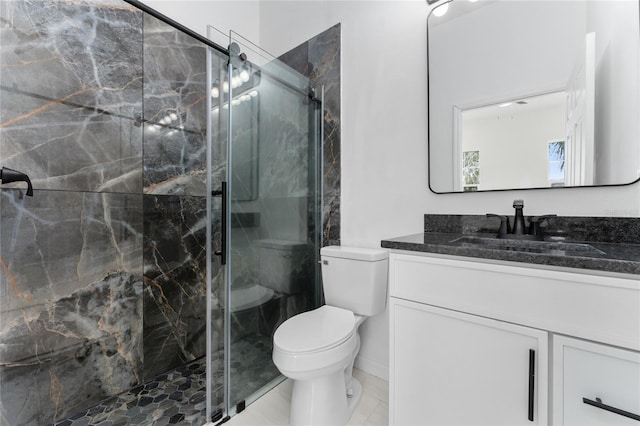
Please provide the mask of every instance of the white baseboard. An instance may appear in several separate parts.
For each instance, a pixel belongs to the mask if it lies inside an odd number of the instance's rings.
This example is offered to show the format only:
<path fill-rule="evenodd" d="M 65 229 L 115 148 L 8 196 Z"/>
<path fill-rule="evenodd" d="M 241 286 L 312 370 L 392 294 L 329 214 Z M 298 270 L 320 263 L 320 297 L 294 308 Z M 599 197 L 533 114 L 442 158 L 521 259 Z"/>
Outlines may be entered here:
<path fill-rule="evenodd" d="M 380 378 L 386 381 L 389 381 L 389 370 L 388 366 L 379 363 L 362 357 L 358 356 L 355 361 L 354 366 L 359 369 L 367 373 Z"/>

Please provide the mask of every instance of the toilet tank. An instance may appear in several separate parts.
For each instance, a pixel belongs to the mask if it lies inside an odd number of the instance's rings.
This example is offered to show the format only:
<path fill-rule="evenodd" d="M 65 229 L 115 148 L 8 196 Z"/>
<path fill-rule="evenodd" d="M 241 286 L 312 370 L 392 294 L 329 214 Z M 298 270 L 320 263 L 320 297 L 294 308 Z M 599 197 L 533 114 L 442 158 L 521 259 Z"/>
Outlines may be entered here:
<path fill-rule="evenodd" d="M 272 289 L 280 293 L 287 294 L 293 294 L 299 291 L 309 274 L 306 252 L 307 244 L 303 242 L 274 239 L 265 239 L 254 242 L 258 249 L 258 256 L 259 270 L 258 275 L 259 285 Z"/>
<path fill-rule="evenodd" d="M 371 316 L 381 313 L 385 309 L 387 294 L 388 272 L 388 252 L 383 249 L 357 248 L 338 246 L 329 246 L 321 249 L 322 275 L 325 301 L 327 305 L 343 308 L 360 315 Z"/>

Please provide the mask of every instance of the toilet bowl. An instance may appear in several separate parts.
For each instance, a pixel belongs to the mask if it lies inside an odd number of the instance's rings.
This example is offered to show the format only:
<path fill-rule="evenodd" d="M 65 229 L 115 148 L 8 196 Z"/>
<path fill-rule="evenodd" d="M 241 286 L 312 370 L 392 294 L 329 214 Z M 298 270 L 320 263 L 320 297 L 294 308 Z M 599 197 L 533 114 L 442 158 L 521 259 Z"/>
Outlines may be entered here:
<path fill-rule="evenodd" d="M 274 361 L 282 373 L 293 380 L 306 380 L 319 374 L 328 373 L 344 369 L 357 345 L 357 337 L 354 314 L 350 311 L 325 305 L 315 310 L 296 315 L 294 320 L 288 320 L 276 330 L 274 337 L 274 348 L 273 357 Z"/>
<path fill-rule="evenodd" d="M 293 380 L 293 386 L 290 419 L 291 425 L 344 425 L 351 415 L 361 396 L 361 386 L 351 375 L 354 359 L 359 349 L 359 335 L 356 328 L 364 321 L 364 317 L 357 317 L 350 311 L 326 305 L 315 310 L 297 315 L 293 321 L 288 321 L 277 329 L 274 338 L 273 361 L 282 374 Z"/>
<path fill-rule="evenodd" d="M 278 327 L 273 338 L 273 361 L 281 373 L 293 380 L 290 417 L 290 425 L 344 425 L 351 416 L 362 394 L 362 388 L 359 382 L 352 377 L 353 364 L 360 347 L 359 327 L 367 317 L 382 312 L 386 303 L 387 269 L 387 251 L 377 249 L 362 249 L 339 247 L 326 247 L 321 250 L 324 291 L 327 304 L 316 309 L 293 316 Z"/>

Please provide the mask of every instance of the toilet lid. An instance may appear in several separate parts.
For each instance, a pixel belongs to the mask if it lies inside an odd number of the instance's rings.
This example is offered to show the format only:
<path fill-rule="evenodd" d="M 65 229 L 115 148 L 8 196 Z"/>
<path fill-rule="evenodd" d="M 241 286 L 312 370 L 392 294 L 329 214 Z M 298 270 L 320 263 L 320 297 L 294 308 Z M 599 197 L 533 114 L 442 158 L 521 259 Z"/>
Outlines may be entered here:
<path fill-rule="evenodd" d="M 317 309 L 297 315 L 289 319 L 279 326 L 274 335 L 274 344 L 284 351 L 296 353 L 305 353 L 325 350 L 342 343 L 352 335 L 355 327 L 355 319 L 352 311 L 325 305 Z"/>

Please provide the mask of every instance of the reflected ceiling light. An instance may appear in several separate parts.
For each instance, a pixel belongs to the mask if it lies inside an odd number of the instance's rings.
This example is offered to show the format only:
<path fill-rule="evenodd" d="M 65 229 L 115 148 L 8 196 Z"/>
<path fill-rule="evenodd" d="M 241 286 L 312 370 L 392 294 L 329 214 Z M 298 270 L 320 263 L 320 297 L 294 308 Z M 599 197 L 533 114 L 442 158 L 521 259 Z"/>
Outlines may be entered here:
<path fill-rule="evenodd" d="M 469 0 L 469 2 L 476 2 L 479 0 Z"/>
<path fill-rule="evenodd" d="M 513 102 L 507 102 L 505 103 L 499 104 L 499 107 L 503 107 L 501 108 L 507 107 L 513 104 L 511 103 Z"/>
<path fill-rule="evenodd" d="M 241 85 L 242 85 L 242 81 L 237 70 L 234 70 L 232 73 L 231 83 L 231 87 L 235 89 Z"/>
<path fill-rule="evenodd" d="M 441 5 L 436 7 L 433 11 L 433 13 L 436 17 L 440 17 L 444 16 L 447 12 L 449 7 L 449 3 L 445 3 Z"/>
<path fill-rule="evenodd" d="M 244 83 L 248 82 L 250 78 L 250 74 L 248 69 L 247 68 L 246 64 L 245 64 L 240 72 L 239 76 L 242 82 Z"/>

